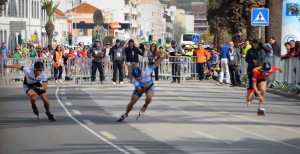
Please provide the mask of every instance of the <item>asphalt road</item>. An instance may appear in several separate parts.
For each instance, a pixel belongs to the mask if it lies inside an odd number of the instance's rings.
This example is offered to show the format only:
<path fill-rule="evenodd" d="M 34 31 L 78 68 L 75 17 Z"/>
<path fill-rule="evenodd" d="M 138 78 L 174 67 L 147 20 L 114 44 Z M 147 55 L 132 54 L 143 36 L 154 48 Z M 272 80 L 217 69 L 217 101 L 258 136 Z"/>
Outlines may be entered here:
<path fill-rule="evenodd" d="M 18 154 L 27 153 L 31 154 L 40 153 L 62 154 L 67 153 L 81 154 L 103 153 L 107 154 L 128 153 L 153 153 L 157 154 L 166 153 L 174 154 L 223 153 L 250 153 L 300 153 L 300 101 L 267 93 L 266 105 L 267 115 L 263 117 L 255 115 L 258 107 L 257 100 L 247 108 L 245 101 L 245 88 L 233 88 L 225 86 L 219 86 L 214 83 L 204 82 L 200 83 L 196 82 L 183 85 L 161 82 L 156 85 L 156 92 L 152 102 L 143 116 L 136 120 L 138 112 L 144 102 L 144 95 L 129 116 L 121 123 L 115 122 L 125 109 L 133 90 L 133 86 L 129 84 L 119 85 L 85 85 L 79 86 L 62 84 L 50 86 L 47 92 L 51 103 L 51 109 L 57 120 L 56 122 L 49 122 L 44 112 L 42 101 L 38 98 L 37 104 L 41 115 L 39 121 L 32 112 L 31 106 L 21 87 L 0 87 L 0 133 L 1 137 L 0 146 L 0 154 Z"/>

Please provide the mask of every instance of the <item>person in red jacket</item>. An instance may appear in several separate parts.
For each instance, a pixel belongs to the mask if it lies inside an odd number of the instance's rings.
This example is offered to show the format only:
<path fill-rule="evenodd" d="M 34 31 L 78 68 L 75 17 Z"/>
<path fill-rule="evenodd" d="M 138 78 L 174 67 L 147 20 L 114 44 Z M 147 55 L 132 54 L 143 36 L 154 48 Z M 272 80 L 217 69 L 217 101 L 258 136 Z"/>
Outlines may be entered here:
<path fill-rule="evenodd" d="M 259 98 L 259 102 L 258 115 L 265 115 L 265 110 L 262 106 L 266 96 L 266 88 L 267 82 L 266 84 L 265 78 L 266 78 L 272 74 L 277 70 L 281 73 L 284 72 L 282 71 L 284 70 L 277 66 L 271 66 L 270 62 L 264 62 L 262 66 L 257 67 L 253 69 L 252 85 L 248 85 L 249 87 L 247 91 L 247 105 L 251 105 L 250 104 L 253 99 L 254 95 L 255 92 L 257 94 Z M 262 92 L 259 92 L 260 91 Z"/>

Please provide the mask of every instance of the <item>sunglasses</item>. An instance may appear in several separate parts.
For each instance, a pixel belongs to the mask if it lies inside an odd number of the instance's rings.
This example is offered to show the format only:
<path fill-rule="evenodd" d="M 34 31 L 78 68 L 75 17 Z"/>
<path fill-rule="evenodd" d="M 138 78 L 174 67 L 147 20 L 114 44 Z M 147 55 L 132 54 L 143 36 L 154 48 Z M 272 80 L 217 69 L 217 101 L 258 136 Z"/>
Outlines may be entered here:
<path fill-rule="evenodd" d="M 42 70 L 36 70 L 34 71 L 40 72 L 44 71 Z"/>

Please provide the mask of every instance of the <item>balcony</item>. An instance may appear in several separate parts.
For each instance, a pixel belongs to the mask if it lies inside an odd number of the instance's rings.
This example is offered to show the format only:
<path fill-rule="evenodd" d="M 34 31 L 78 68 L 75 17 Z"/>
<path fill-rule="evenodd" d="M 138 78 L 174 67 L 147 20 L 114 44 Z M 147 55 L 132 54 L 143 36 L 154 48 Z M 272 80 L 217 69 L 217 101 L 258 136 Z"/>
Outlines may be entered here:
<path fill-rule="evenodd" d="M 126 14 L 130 14 L 130 7 L 127 5 L 125 5 L 124 12 Z"/>
<path fill-rule="evenodd" d="M 140 15 L 139 14 L 136 8 L 132 8 L 131 10 L 131 14 L 136 16 Z"/>
<path fill-rule="evenodd" d="M 207 24 L 200 24 L 194 23 L 194 27 L 197 28 L 206 28 L 211 27 Z"/>
<path fill-rule="evenodd" d="M 131 27 L 134 28 L 138 28 L 138 26 L 137 21 L 133 20 L 131 23 Z"/>

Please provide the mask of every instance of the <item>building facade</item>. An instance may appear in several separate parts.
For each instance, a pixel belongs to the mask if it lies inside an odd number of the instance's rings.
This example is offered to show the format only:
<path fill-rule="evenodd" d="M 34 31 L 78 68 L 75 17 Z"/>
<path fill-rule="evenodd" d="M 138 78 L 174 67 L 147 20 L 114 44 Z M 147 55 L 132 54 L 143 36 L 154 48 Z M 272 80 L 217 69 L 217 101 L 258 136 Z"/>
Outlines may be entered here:
<path fill-rule="evenodd" d="M 46 12 L 42 7 L 41 0 L 9 0 L 4 7 L 4 8 L 0 14 L 0 42 L 6 42 L 8 46 L 9 50 L 12 50 L 20 44 L 18 37 L 23 40 L 23 44 L 30 43 L 37 45 L 45 45 L 47 38 L 44 26 L 47 20 Z"/>
<path fill-rule="evenodd" d="M 189 15 L 194 15 L 194 32 L 200 34 L 207 33 L 209 31 L 209 27 L 207 19 L 207 0 L 202 0 L 199 2 L 191 2 L 192 10 L 193 11 L 185 13 Z"/>

